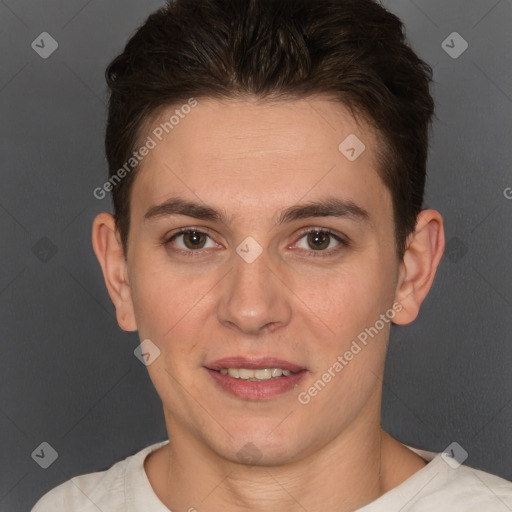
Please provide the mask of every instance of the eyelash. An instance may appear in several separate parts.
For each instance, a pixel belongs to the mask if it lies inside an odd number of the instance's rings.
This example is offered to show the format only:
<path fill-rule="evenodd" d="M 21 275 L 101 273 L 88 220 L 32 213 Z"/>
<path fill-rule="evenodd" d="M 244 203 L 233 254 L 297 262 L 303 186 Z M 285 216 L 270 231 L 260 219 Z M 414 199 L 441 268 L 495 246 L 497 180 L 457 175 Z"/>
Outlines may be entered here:
<path fill-rule="evenodd" d="M 302 249 L 312 254 L 308 257 L 326 257 L 331 256 L 337 253 L 341 250 L 350 246 L 350 243 L 346 239 L 327 228 L 310 228 L 300 233 L 298 241 L 306 235 L 313 233 L 321 233 L 333 238 L 340 244 L 336 247 L 329 250 L 318 250 L 318 251 Z M 181 235 L 194 232 L 212 238 L 209 234 L 194 227 L 188 227 L 186 228 L 182 228 L 171 236 L 164 239 L 163 244 L 165 246 L 170 245 L 174 239 Z M 189 257 L 201 256 L 203 249 L 192 250 L 180 249 L 173 249 L 174 252 L 184 253 Z"/>

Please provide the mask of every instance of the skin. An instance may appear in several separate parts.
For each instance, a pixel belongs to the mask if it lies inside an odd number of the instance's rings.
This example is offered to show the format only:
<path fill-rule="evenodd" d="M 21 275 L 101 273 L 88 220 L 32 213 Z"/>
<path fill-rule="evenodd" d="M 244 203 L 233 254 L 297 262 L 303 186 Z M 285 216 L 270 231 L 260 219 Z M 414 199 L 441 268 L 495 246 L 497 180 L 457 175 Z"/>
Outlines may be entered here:
<path fill-rule="evenodd" d="M 396 255 L 391 195 L 379 177 L 375 157 L 379 136 L 362 121 L 357 122 L 341 104 L 322 97 L 273 102 L 203 99 L 141 163 L 132 190 L 128 251 L 124 254 L 112 215 L 101 212 L 93 224 L 93 244 L 122 330 L 138 330 L 141 340 L 149 338 L 160 350 L 160 356 L 146 368 L 162 401 L 170 443 L 147 457 L 144 468 L 159 499 L 172 511 L 207 510 L 296 511 L 301 510 L 350 511 L 368 504 L 425 466 L 425 461 L 383 431 L 380 425 L 382 382 L 390 322 L 305 406 L 298 401 L 298 394 L 312 386 L 350 346 L 358 334 L 374 324 L 396 301 L 401 307 L 392 320 L 401 325 L 413 322 L 432 284 L 444 247 L 443 220 L 437 210 L 422 210 L 402 261 Z M 203 366 L 221 357 L 240 356 L 273 356 L 305 366 L 308 372 L 296 388 L 271 399 L 249 400 L 232 396 L 217 385 Z M 368 212 L 368 221 L 333 217 L 315 217 L 275 226 L 276 215 L 285 207 L 330 196 L 351 201 Z M 184 216 L 163 216 L 145 220 L 146 211 L 173 196 L 224 209 L 226 222 L 206 221 Z M 347 248 L 332 238 L 321 253 L 302 232 L 313 228 L 330 230 L 350 240 Z M 350 133 L 365 143 L 366 150 L 352 163 L 337 148 Z M 164 241 L 186 226 L 206 233 L 204 249 L 190 249 L 190 237 L 179 236 L 165 246 Z M 263 248 L 259 257 L 249 264 L 236 253 L 237 246 L 249 235 Z M 254 463 L 242 463 L 236 454 L 248 443 L 255 445 L 260 458 Z M 152 133 L 148 126 L 141 139 Z"/>

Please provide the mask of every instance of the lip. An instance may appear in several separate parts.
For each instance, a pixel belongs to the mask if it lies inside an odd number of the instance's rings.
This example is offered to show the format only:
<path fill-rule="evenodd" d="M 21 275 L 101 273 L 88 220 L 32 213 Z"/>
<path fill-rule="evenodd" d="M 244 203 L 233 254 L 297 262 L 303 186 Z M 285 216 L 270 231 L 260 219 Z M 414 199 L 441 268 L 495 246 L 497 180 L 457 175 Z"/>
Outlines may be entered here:
<path fill-rule="evenodd" d="M 281 359 L 270 357 L 257 358 L 239 357 L 227 357 L 208 364 L 204 367 L 217 385 L 224 391 L 235 397 L 250 400 L 269 400 L 285 393 L 295 388 L 307 373 L 306 368 L 294 363 Z M 263 381 L 253 381 L 234 378 L 228 375 L 223 375 L 218 371 L 223 368 L 245 368 L 249 369 L 272 368 L 280 368 L 292 372 L 291 375 Z"/>

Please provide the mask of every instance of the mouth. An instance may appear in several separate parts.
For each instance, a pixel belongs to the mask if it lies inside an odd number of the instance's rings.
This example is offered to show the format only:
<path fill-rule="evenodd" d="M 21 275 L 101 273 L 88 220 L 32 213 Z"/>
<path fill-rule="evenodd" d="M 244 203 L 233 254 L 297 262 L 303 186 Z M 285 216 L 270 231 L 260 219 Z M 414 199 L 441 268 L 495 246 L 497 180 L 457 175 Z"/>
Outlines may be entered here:
<path fill-rule="evenodd" d="M 237 397 L 252 400 L 269 399 L 295 388 L 308 371 L 305 367 L 285 360 L 273 358 L 259 358 L 233 357 L 221 359 L 206 365 L 205 368 L 222 390 Z"/>
<path fill-rule="evenodd" d="M 253 381 L 265 381 L 277 378 L 286 377 L 290 376 L 292 372 L 288 370 L 280 368 L 260 368 L 255 370 L 246 368 L 220 368 L 219 373 L 223 375 L 228 375 L 234 378 Z"/>

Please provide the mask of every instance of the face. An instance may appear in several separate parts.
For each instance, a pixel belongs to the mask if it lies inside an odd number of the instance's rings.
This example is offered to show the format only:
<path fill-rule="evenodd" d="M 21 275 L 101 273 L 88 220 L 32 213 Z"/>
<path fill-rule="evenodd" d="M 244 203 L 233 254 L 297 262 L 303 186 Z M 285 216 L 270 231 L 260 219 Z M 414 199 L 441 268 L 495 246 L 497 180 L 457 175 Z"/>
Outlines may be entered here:
<path fill-rule="evenodd" d="M 233 462 L 248 457 L 272 465 L 305 458 L 345 432 L 356 430 L 361 433 L 380 420 L 380 385 L 399 272 L 395 243 L 391 196 L 377 174 L 376 149 L 379 139 L 364 123 L 356 121 L 341 104 L 320 98 L 271 103 L 248 101 L 202 99 L 169 133 L 158 142 L 141 163 L 131 193 L 131 219 L 127 257 L 127 271 L 134 321 L 142 340 L 149 339 L 161 352 L 147 370 L 163 403 L 170 438 L 188 440 Z M 360 156 L 354 143 L 338 147 L 350 135 L 355 135 L 366 146 Z M 172 108 L 156 121 L 155 126 L 172 115 Z"/>

